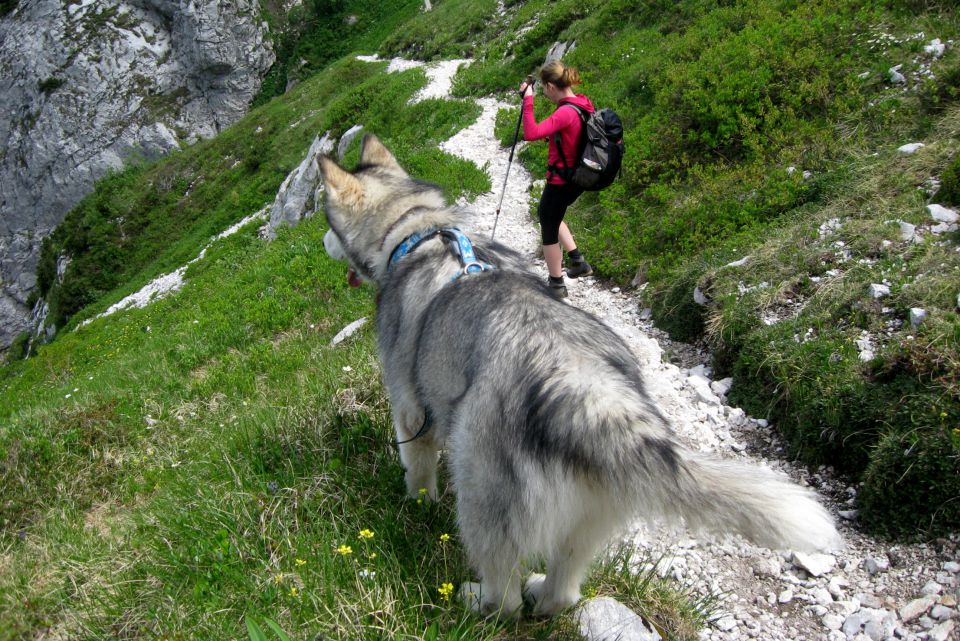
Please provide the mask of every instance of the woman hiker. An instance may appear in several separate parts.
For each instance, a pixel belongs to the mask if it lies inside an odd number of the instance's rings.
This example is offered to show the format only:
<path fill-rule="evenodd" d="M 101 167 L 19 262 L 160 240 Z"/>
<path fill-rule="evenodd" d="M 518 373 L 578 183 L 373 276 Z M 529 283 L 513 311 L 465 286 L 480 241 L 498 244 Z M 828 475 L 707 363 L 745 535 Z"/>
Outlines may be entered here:
<path fill-rule="evenodd" d="M 579 113 L 575 108 L 564 109 L 558 107 L 569 103 L 578 106 L 589 112 L 596 110 L 586 95 L 574 93 L 573 87 L 582 83 L 577 70 L 556 60 L 543 65 L 540 72 L 543 94 L 559 108 L 541 123 L 537 123 L 534 116 L 533 83 L 522 82 L 519 89 L 523 96 L 522 116 L 524 139 L 530 141 L 549 138 L 547 183 L 538 207 L 544 256 L 549 272 L 548 282 L 558 296 L 565 297 L 567 293 L 562 271 L 562 251 L 567 251 L 570 261 L 566 274 L 570 279 L 592 274 L 592 269 L 578 249 L 569 228 L 563 220 L 567 208 L 579 197 L 583 190 L 564 179 L 564 169 L 573 167 L 578 153 L 582 124 Z"/>

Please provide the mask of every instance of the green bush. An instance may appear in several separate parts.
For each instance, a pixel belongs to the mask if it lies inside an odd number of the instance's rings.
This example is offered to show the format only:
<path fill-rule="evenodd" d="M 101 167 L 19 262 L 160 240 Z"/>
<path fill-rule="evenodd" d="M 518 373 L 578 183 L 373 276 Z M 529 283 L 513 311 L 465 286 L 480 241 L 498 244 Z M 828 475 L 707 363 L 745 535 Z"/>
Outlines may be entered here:
<path fill-rule="evenodd" d="M 38 83 L 38 88 L 42 93 L 47 94 L 53 93 L 55 91 L 65 84 L 65 79 L 54 77 L 50 77 Z"/>
<path fill-rule="evenodd" d="M 934 198 L 940 203 L 946 205 L 960 205 L 960 154 L 946 167 L 941 176 L 941 186 Z"/>
<path fill-rule="evenodd" d="M 24 359 L 28 355 L 31 336 L 30 332 L 20 332 L 8 348 L 4 357 L 4 361 L 7 362 Z"/>
<path fill-rule="evenodd" d="M 706 308 L 694 301 L 694 291 L 700 284 L 700 280 L 705 271 L 705 265 L 693 263 L 687 266 L 670 281 L 656 288 L 652 294 L 652 307 L 653 316 L 659 327 L 667 331 L 674 340 L 691 342 L 702 336 L 704 331 Z"/>
<path fill-rule="evenodd" d="M 951 533 L 960 521 L 960 436 L 955 428 L 952 434 L 945 430 L 916 430 L 906 434 L 888 433 L 879 442 L 864 475 L 864 482 L 859 498 L 862 521 L 870 530 L 899 538 L 927 538 Z"/>

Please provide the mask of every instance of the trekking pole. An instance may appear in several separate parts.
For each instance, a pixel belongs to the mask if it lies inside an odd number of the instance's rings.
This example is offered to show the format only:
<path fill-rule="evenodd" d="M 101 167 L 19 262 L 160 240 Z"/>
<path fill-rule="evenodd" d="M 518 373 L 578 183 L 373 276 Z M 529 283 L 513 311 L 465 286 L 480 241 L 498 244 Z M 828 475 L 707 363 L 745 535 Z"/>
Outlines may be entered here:
<path fill-rule="evenodd" d="M 520 113 L 516 127 L 514 140 L 510 152 L 506 174 L 504 180 L 500 198 L 496 211 L 495 220 L 490 240 L 494 239 L 499 217 L 501 210 L 509 175 L 516 146 L 518 141 L 520 128 L 522 123 L 523 107 L 521 101 Z M 535 79 L 532 73 L 525 78 L 528 85 L 532 85 Z"/>

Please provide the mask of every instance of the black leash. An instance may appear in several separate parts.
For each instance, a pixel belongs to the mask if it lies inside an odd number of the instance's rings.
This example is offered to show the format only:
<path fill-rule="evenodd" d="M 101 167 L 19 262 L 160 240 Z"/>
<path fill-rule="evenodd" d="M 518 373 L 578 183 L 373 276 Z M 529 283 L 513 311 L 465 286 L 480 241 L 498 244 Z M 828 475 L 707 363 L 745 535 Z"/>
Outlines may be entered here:
<path fill-rule="evenodd" d="M 396 441 L 396 445 L 400 445 L 409 443 L 420 438 L 426 434 L 429 430 L 430 422 L 425 411 L 424 421 L 417 433 L 412 437 L 408 439 L 401 441 Z"/>

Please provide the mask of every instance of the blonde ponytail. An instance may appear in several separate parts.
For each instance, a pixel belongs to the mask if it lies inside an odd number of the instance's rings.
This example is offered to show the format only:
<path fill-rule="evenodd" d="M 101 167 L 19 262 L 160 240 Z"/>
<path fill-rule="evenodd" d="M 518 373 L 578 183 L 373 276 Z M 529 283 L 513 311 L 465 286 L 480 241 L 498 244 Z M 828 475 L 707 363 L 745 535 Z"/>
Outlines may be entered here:
<path fill-rule="evenodd" d="M 547 63 L 541 68 L 540 75 L 541 81 L 545 83 L 549 82 L 562 89 L 583 83 L 576 68 L 567 66 L 559 60 L 554 60 Z"/>

